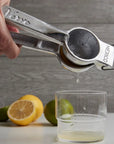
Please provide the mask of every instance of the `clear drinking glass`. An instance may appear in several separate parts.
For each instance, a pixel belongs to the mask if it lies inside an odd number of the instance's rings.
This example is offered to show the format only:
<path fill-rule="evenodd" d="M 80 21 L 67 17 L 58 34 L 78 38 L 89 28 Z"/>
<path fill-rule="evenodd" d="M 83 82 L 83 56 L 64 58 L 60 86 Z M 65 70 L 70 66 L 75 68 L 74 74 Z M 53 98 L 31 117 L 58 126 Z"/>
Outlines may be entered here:
<path fill-rule="evenodd" d="M 56 115 L 58 123 L 57 134 L 58 139 L 59 141 L 68 142 L 75 142 L 82 143 L 95 142 L 102 141 L 104 138 L 105 122 L 107 111 L 107 94 L 106 92 L 98 91 L 81 91 L 83 90 L 78 91 L 74 91 L 70 90 L 71 91 L 60 91 L 56 92 L 55 96 L 56 106 Z"/>

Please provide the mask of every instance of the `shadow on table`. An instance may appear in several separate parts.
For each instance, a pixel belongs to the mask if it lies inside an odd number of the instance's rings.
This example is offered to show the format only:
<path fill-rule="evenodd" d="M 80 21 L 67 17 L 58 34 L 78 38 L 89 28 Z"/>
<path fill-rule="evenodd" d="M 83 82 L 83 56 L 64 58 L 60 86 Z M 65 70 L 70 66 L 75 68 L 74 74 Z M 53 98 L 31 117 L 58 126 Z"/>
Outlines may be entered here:
<path fill-rule="evenodd" d="M 49 123 L 44 123 L 34 122 L 29 125 L 30 126 L 36 126 L 34 127 L 38 126 L 51 127 L 55 127 L 57 126 L 53 126 L 53 125 Z"/>
<path fill-rule="evenodd" d="M 35 122 L 28 124 L 30 125 L 24 126 L 19 126 L 10 121 L 6 121 L 8 122 L 0 122 L 0 127 L 38 127 L 36 126 L 41 127 L 39 126 L 44 127 L 55 127 L 49 123 L 47 123 Z"/>
<path fill-rule="evenodd" d="M 0 127 L 18 127 L 18 126 L 10 121 L 5 121 L 7 122 L 0 122 Z"/>

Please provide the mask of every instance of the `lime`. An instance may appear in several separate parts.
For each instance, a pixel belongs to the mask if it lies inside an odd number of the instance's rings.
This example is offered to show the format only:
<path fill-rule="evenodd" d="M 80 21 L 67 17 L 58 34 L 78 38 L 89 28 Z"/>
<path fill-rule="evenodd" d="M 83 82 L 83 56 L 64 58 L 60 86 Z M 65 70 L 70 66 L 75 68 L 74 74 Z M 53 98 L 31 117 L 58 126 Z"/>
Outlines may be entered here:
<path fill-rule="evenodd" d="M 56 125 L 57 125 L 57 120 L 55 114 L 55 100 L 51 100 L 53 101 L 48 102 L 45 107 L 44 110 L 44 115 L 45 117 L 51 124 Z M 72 104 L 67 100 L 65 99 L 60 99 L 58 103 L 58 106 L 62 109 L 59 109 L 59 113 L 61 116 L 65 114 L 72 114 L 74 111 Z"/>
<path fill-rule="evenodd" d="M 72 104 L 66 99 L 60 99 L 58 102 L 58 112 L 60 116 L 61 116 L 65 114 L 73 114 L 74 112 L 74 110 Z"/>
<path fill-rule="evenodd" d="M 55 100 L 53 100 L 49 102 L 45 105 L 44 111 L 44 115 L 45 117 L 51 124 L 56 125 L 57 125 L 57 120 L 55 116 Z"/>
<path fill-rule="evenodd" d="M 5 107 L 0 108 L 0 122 L 4 122 L 8 120 L 9 119 L 7 113 L 9 106 L 5 106 Z"/>

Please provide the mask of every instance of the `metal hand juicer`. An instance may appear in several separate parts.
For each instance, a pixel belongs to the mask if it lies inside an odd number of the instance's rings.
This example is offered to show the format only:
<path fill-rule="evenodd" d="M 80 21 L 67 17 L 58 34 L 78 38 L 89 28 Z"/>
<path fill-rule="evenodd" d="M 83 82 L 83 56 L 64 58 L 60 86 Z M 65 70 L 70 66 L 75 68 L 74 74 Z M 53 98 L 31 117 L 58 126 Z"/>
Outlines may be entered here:
<path fill-rule="evenodd" d="M 15 33 L 11 32 L 12 37 L 17 44 L 23 45 L 23 47 L 33 50 L 40 51 L 53 54 L 57 57 L 60 63 L 67 69 L 74 72 L 82 72 L 87 70 L 94 66 L 101 70 L 109 70 L 113 69 L 114 53 L 114 47 L 100 40 L 94 33 L 87 29 L 82 27 L 77 27 L 72 29 L 68 31 L 63 31 L 44 22 L 36 18 L 16 9 L 12 8 L 13 7 L 4 6 L 2 9 L 5 18 L 7 23 L 16 26 L 22 31 L 26 32 L 25 34 L 21 33 Z"/>

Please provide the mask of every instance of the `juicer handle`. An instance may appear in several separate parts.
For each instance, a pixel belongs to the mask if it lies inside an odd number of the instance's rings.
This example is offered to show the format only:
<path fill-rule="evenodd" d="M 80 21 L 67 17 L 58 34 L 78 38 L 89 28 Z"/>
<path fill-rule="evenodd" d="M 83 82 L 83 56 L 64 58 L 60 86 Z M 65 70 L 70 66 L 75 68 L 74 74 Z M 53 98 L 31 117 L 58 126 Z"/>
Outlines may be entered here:
<path fill-rule="evenodd" d="M 99 39 L 99 44 L 101 48 L 99 54 L 96 58 L 96 62 L 95 63 L 96 67 L 100 70 L 105 70 L 103 71 L 110 70 L 114 70 L 114 46 L 106 43 L 100 40 Z"/>
<path fill-rule="evenodd" d="M 39 51 L 51 54 L 57 55 L 58 51 L 60 46 L 58 44 L 47 41 L 40 40 L 31 36 L 26 35 L 18 33 L 12 32 L 10 32 L 11 35 L 16 44 L 22 45 L 23 47 L 24 48 L 29 49 L 35 51 Z"/>
<path fill-rule="evenodd" d="M 113 67 L 114 61 L 114 47 L 111 45 L 104 42 L 100 40 L 99 41 L 100 50 L 98 56 L 97 55 L 96 60 L 102 63 L 107 66 Z"/>
<path fill-rule="evenodd" d="M 37 43 L 38 43 L 38 39 L 31 36 L 28 36 L 23 34 L 12 32 L 10 32 L 11 35 L 16 44 L 28 47 L 34 47 L 32 48 L 36 47 Z"/>
<path fill-rule="evenodd" d="M 62 45 L 64 44 L 60 41 L 56 39 L 49 36 L 48 35 L 48 34 L 53 33 L 60 33 L 64 36 L 68 34 L 67 33 L 52 26 L 36 18 L 23 12 L 8 6 L 3 6 L 2 9 L 2 11 L 4 15 L 6 22 L 10 24 L 11 25 L 17 26 L 18 28 L 31 34 L 35 37 L 39 39 L 40 39 L 53 42 L 54 43 L 61 45 Z"/>

